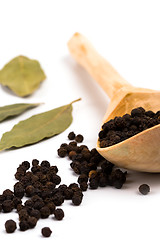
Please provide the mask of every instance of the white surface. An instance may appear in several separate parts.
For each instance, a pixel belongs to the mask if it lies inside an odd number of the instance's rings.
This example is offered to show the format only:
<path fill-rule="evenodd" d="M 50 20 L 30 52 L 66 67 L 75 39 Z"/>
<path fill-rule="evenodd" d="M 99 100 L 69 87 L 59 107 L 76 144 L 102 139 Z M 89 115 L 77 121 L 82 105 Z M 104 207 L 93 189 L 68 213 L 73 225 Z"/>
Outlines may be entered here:
<path fill-rule="evenodd" d="M 70 169 L 70 162 L 66 159 L 58 159 L 57 154 L 57 149 L 62 142 L 66 142 L 68 133 L 73 130 L 77 133 L 82 133 L 85 138 L 84 143 L 91 148 L 95 147 L 98 131 L 108 104 L 108 98 L 91 78 L 70 56 L 67 47 L 67 41 L 77 30 L 87 36 L 96 48 L 119 72 L 123 77 L 136 86 L 159 89 L 160 71 L 160 36 L 159 32 L 160 26 L 160 1 L 136 0 L 132 1 L 124 0 L 84 1 L 66 0 L 62 1 L 46 0 L 29 0 L 25 1 L 19 0 L 0 0 L 0 69 L 11 59 L 20 54 L 39 60 L 47 76 L 46 80 L 32 96 L 25 98 L 19 98 L 3 87 L 0 87 L 0 94 L 1 106 L 8 104 L 22 102 L 44 102 L 45 104 L 33 109 L 14 119 L 6 121 L 0 124 L 0 131 L 1 135 L 12 128 L 17 122 L 33 115 L 68 103 L 80 97 L 83 100 L 73 105 L 73 123 L 64 133 L 43 142 L 34 145 L 11 151 L 4 151 L 0 153 L 0 193 L 6 188 L 12 188 L 15 182 L 14 174 L 19 163 L 26 160 L 31 162 L 34 157 L 40 160 L 48 160 L 59 168 L 59 173 L 62 178 L 62 183 L 76 182 L 77 178 Z M 18 231 L 14 234 L 9 235 L 4 232 L 4 224 L 5 220 L 12 218 L 17 220 L 17 214 L 13 213 L 7 214 L 0 214 L 0 239 L 6 240 L 11 239 L 41 239 L 41 227 L 50 226 L 53 232 L 52 238 L 56 240 L 71 239 L 90 239 L 94 240 L 99 239 L 103 240 L 108 239 L 112 240 L 159 239 L 159 229 L 160 175 L 130 172 L 127 182 L 121 190 L 117 190 L 110 187 L 86 191 L 81 207 L 72 206 L 68 200 L 62 206 L 66 216 L 60 223 L 52 218 L 45 220 L 40 220 L 36 228 L 25 232 Z M 140 195 L 137 190 L 141 183 L 148 183 L 151 187 L 151 193 L 146 196 Z"/>

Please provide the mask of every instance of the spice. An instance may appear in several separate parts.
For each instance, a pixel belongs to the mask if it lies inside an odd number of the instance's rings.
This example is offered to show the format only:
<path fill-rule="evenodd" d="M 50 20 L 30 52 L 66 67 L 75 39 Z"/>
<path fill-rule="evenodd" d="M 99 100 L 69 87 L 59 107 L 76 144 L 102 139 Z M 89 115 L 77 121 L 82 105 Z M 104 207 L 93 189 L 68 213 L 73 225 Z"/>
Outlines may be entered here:
<path fill-rule="evenodd" d="M 75 134 L 74 132 L 70 132 L 68 135 L 68 139 L 70 140 L 74 140 L 76 135 Z"/>
<path fill-rule="evenodd" d="M 23 183 L 17 182 L 14 186 L 14 195 L 19 198 L 23 198 L 24 194 L 24 188 L 22 184 Z"/>
<path fill-rule="evenodd" d="M 42 219 L 47 218 L 48 218 L 50 214 L 50 209 L 46 206 L 42 207 L 40 210 L 41 218 L 44 218 Z"/>
<path fill-rule="evenodd" d="M 33 217 L 29 217 L 28 220 L 28 224 L 30 229 L 34 228 L 36 226 L 37 222 L 37 218 Z"/>
<path fill-rule="evenodd" d="M 78 134 L 77 136 L 76 134 L 75 140 L 76 142 L 81 143 L 83 141 L 84 137 L 80 134 Z"/>
<path fill-rule="evenodd" d="M 93 189 L 97 189 L 99 185 L 98 179 L 94 178 L 91 178 L 90 181 L 90 188 Z"/>
<path fill-rule="evenodd" d="M 127 139 L 143 131 L 156 125 L 160 123 L 159 115 L 160 117 L 159 111 L 155 113 L 151 111 L 145 111 L 145 109 L 141 107 L 137 107 L 139 108 L 132 109 L 131 114 L 126 114 L 121 117 L 116 117 L 103 124 L 102 129 L 99 133 L 99 139 L 100 147 L 103 148 L 111 146 Z"/>
<path fill-rule="evenodd" d="M 82 187 L 85 191 L 86 186 L 81 186 L 81 188 L 75 183 L 71 183 L 68 187 L 65 183 L 60 185 L 61 181 L 61 177 L 57 174 L 58 170 L 57 166 L 51 166 L 47 160 L 43 160 L 40 164 L 37 159 L 32 159 L 32 167 L 28 161 L 22 162 L 18 167 L 14 177 L 18 180 L 13 186 L 14 192 L 9 189 L 4 190 L 0 197 L 0 211 L 6 212 L 10 212 L 14 209 L 16 209 L 19 217 L 19 225 L 20 231 L 25 231 L 34 228 L 40 218 L 44 219 L 49 217 L 51 214 L 55 214 L 55 219 L 62 220 L 64 216 L 64 211 L 60 208 L 55 207 L 62 205 L 65 199 L 75 201 L 75 205 L 79 205 L 81 203 L 83 196 L 82 191 Z M 82 174 L 79 181 L 83 183 L 82 180 L 87 181 L 88 177 Z M 78 143 L 74 142 L 70 142 L 72 144 L 64 146 L 76 147 Z M 24 196 L 29 198 L 22 203 L 22 199 Z M 67 150 L 67 154 L 69 153 Z"/>
<path fill-rule="evenodd" d="M 16 230 L 17 226 L 16 227 L 16 222 L 12 220 L 7 220 L 5 223 L 5 228 L 7 233 L 12 233 Z"/>
<path fill-rule="evenodd" d="M 80 188 L 81 192 L 87 190 L 89 184 L 90 189 L 96 189 L 99 187 L 104 187 L 108 185 L 113 186 L 118 189 L 122 188 L 122 187 L 126 180 L 126 176 L 127 172 L 123 172 L 119 169 L 113 169 L 114 165 L 105 159 L 99 154 L 95 148 L 94 148 L 90 150 L 89 149 L 86 145 L 77 146 L 73 140 L 69 144 L 65 143 L 61 144 L 62 148 L 65 146 L 65 149 L 67 149 L 67 154 L 69 158 L 72 162 L 70 164 L 71 167 L 75 173 L 79 175 L 78 180 L 77 180 L 80 185 Z M 73 193 L 72 199 L 72 203 L 76 205 L 79 205 L 82 201 L 82 199 L 75 197 Z M 67 191 L 66 190 L 66 198 L 69 199 L 72 197 L 68 194 L 67 196 Z M 117 120 L 117 124 L 119 123 L 120 126 L 120 121 Z M 69 147 L 72 146 L 72 148 Z M 73 149 L 74 146 L 74 151 Z"/>
<path fill-rule="evenodd" d="M 67 154 L 67 149 L 63 147 L 61 147 L 56 151 L 58 151 L 58 155 L 61 157 L 65 157 Z"/>
<path fill-rule="evenodd" d="M 139 192 L 144 195 L 146 195 L 150 192 L 150 188 L 149 185 L 145 184 L 143 184 L 139 186 Z"/>
<path fill-rule="evenodd" d="M 16 208 L 19 216 L 19 226 L 21 231 L 25 231 L 34 228 L 40 218 L 44 219 L 49 217 L 49 215 L 54 214 L 56 220 L 62 220 L 64 216 L 64 213 L 62 209 L 56 207 L 63 204 L 64 200 L 71 200 L 73 205 L 78 206 L 82 203 L 83 197 L 83 192 L 87 190 L 89 186 L 91 190 L 100 187 L 112 186 L 118 189 L 120 189 L 126 181 L 127 172 L 123 172 L 122 170 L 118 169 L 111 163 L 102 157 L 95 148 L 90 150 L 86 145 L 79 146 L 76 141 L 71 141 L 69 144 L 65 143 L 61 144 L 58 153 L 65 149 L 65 153 L 71 161 L 70 165 L 74 172 L 79 175 L 77 182 L 79 183 L 72 183 L 68 186 L 65 184 L 61 184 L 61 177 L 57 174 L 58 170 L 57 166 L 51 166 L 47 160 L 43 160 L 40 164 L 37 159 L 32 159 L 32 167 L 28 161 L 22 162 L 17 169 L 15 176 L 18 181 L 14 186 L 14 190 L 13 193 L 10 189 L 6 189 L 0 197 L 0 206 L 4 212 L 12 211 L 12 209 Z M 146 186 L 139 189 L 144 194 L 146 194 L 150 191 L 146 187 Z M 117 118 L 116 123 L 117 126 L 122 126 L 124 122 Z M 22 200 L 23 196 L 27 196 L 29 198 L 22 205 Z M 43 236 L 47 235 L 48 230 L 44 230 Z M 134 112 L 132 114 L 140 114 L 140 110 L 138 113 Z M 127 114 L 124 118 L 128 118 Z M 62 157 L 64 155 L 58 154 Z M 51 234 L 50 229 L 49 236 Z M 31 171 L 28 169 L 31 168 Z"/>
<path fill-rule="evenodd" d="M 80 182 L 80 187 L 82 191 L 86 191 L 88 187 L 88 186 L 87 182 L 82 182 L 81 184 Z"/>
<path fill-rule="evenodd" d="M 21 222 L 20 220 L 19 226 L 21 231 L 25 231 L 29 229 L 29 225 L 27 221 L 28 220 L 22 220 Z"/>
<path fill-rule="evenodd" d="M 32 209 L 30 212 L 30 216 L 33 217 L 35 217 L 38 221 L 41 216 L 40 211 L 36 209 Z"/>
<path fill-rule="evenodd" d="M 42 228 L 41 232 L 44 237 L 50 237 L 50 236 L 52 233 L 51 229 L 49 227 L 45 227 L 43 228 Z"/>
<path fill-rule="evenodd" d="M 3 211 L 6 213 L 11 212 L 14 208 L 14 204 L 12 200 L 5 200 L 4 202 L 3 200 L 2 207 Z"/>
<path fill-rule="evenodd" d="M 62 220 L 64 217 L 64 211 L 60 208 L 58 208 L 54 211 L 54 215 L 57 220 Z"/>
<path fill-rule="evenodd" d="M 78 194 L 74 194 L 72 198 L 72 201 L 73 205 L 79 206 L 81 204 L 82 200 L 82 196 Z"/>
<path fill-rule="evenodd" d="M 88 180 L 88 176 L 87 175 L 83 173 L 84 174 L 81 174 L 78 178 L 78 180 L 77 180 L 80 185 L 82 182 L 86 182 L 87 184 Z"/>

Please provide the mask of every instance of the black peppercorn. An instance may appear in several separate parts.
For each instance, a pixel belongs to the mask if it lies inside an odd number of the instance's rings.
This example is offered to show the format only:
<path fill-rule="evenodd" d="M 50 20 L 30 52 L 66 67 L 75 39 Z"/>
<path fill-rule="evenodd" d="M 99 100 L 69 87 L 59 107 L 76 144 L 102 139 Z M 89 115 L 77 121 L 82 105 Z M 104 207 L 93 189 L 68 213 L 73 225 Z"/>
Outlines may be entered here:
<path fill-rule="evenodd" d="M 87 175 L 83 173 L 84 174 L 81 174 L 78 178 L 78 180 L 77 180 L 80 185 L 82 182 L 86 182 L 87 184 L 88 180 L 88 176 Z"/>
<path fill-rule="evenodd" d="M 25 201 L 24 205 L 28 207 L 33 207 L 34 203 L 31 199 L 29 199 Z"/>
<path fill-rule="evenodd" d="M 50 214 L 53 214 L 55 209 L 55 204 L 51 201 L 52 202 L 48 202 L 46 205 L 49 209 L 50 210 Z"/>
<path fill-rule="evenodd" d="M 21 204 L 18 204 L 16 208 L 17 209 L 17 213 L 18 212 L 24 208 L 25 207 Z"/>
<path fill-rule="evenodd" d="M 75 146 L 76 148 L 77 146 L 77 142 L 75 141 L 71 141 L 68 146 L 69 146 L 73 147 L 72 149 L 74 149 Z"/>
<path fill-rule="evenodd" d="M 39 163 L 40 162 L 36 159 L 33 159 L 32 162 L 32 166 L 37 166 Z"/>
<path fill-rule="evenodd" d="M 64 196 L 60 193 L 56 193 L 55 195 L 54 193 L 53 200 L 53 201 L 56 206 L 60 206 L 64 201 Z"/>
<path fill-rule="evenodd" d="M 30 213 L 30 216 L 34 217 L 38 220 L 41 216 L 40 211 L 36 209 L 32 209 Z"/>
<path fill-rule="evenodd" d="M 106 176 L 101 176 L 99 179 L 99 185 L 100 187 L 104 187 L 107 186 L 108 182 L 108 180 Z"/>
<path fill-rule="evenodd" d="M 73 150 L 69 152 L 69 155 L 68 155 L 71 160 L 72 160 L 75 155 L 77 154 L 75 150 L 74 152 Z"/>
<path fill-rule="evenodd" d="M 9 189 L 7 189 L 3 191 L 3 195 L 4 195 L 6 200 L 12 200 L 14 196 L 12 191 Z"/>
<path fill-rule="evenodd" d="M 68 135 L 68 139 L 70 140 L 74 140 L 75 138 L 75 133 L 74 132 L 70 132 Z"/>
<path fill-rule="evenodd" d="M 43 167 L 50 168 L 50 164 L 47 160 L 43 160 L 40 165 L 42 166 L 40 167 Z"/>
<path fill-rule="evenodd" d="M 50 237 L 50 236 L 52 233 L 51 229 L 49 227 L 45 227 L 43 228 L 42 228 L 41 232 L 44 237 Z"/>
<path fill-rule="evenodd" d="M 82 191 L 86 191 L 88 187 L 88 186 L 87 182 L 82 182 L 81 184 L 80 182 L 80 187 Z"/>
<path fill-rule="evenodd" d="M 143 116 L 141 115 L 145 114 L 145 112 L 144 108 L 140 107 L 136 108 L 131 111 L 131 115 L 132 117 L 137 116 Z"/>
<path fill-rule="evenodd" d="M 16 227 L 16 222 L 12 220 L 7 220 L 5 223 L 5 228 L 7 233 L 12 233 L 16 230 L 17 226 Z"/>
<path fill-rule="evenodd" d="M 14 195 L 19 198 L 23 198 L 24 194 L 24 188 L 22 183 L 18 182 L 14 185 Z"/>
<path fill-rule="evenodd" d="M 27 221 L 29 226 L 29 228 L 34 228 L 36 226 L 37 222 L 37 218 L 36 218 L 32 216 L 33 217 L 29 217 Z"/>
<path fill-rule="evenodd" d="M 0 203 L 1 203 L 5 200 L 5 196 L 3 195 L 4 194 L 0 195 Z"/>
<path fill-rule="evenodd" d="M 48 218 L 50 214 L 50 209 L 46 206 L 42 207 L 40 210 L 41 218 L 44 218 L 42 219 L 47 218 Z"/>
<path fill-rule="evenodd" d="M 20 198 L 16 197 L 14 197 L 12 201 L 13 201 L 14 207 L 14 208 L 18 208 L 16 207 L 23 202 L 22 201 Z"/>
<path fill-rule="evenodd" d="M 30 167 L 30 163 L 27 161 L 24 161 L 24 163 L 23 161 L 21 165 L 25 168 L 23 169 L 28 170 Z"/>
<path fill-rule="evenodd" d="M 4 202 L 3 200 L 2 207 L 2 208 L 5 213 L 10 212 L 13 210 L 14 206 L 14 204 L 12 200 L 5 200 Z"/>
<path fill-rule="evenodd" d="M 123 172 L 119 169 L 116 169 L 114 172 L 113 170 L 109 177 L 109 181 L 111 186 L 113 186 L 118 189 L 122 188 L 122 187 L 126 180 L 126 176 L 127 172 Z"/>
<path fill-rule="evenodd" d="M 33 207 L 34 209 L 38 209 L 39 210 L 43 207 L 44 207 L 45 204 L 44 204 L 43 200 L 38 200 L 34 203 Z"/>
<path fill-rule="evenodd" d="M 67 188 L 64 192 L 64 196 L 66 200 L 72 199 L 73 194 L 73 190 L 69 188 Z"/>
<path fill-rule="evenodd" d="M 29 229 L 29 226 L 28 221 L 24 220 L 22 221 L 20 221 L 19 226 L 21 231 L 25 231 Z"/>
<path fill-rule="evenodd" d="M 74 194 L 72 198 L 72 201 L 73 205 L 77 206 L 81 204 L 82 200 L 82 199 L 81 195 L 77 194 Z"/>
<path fill-rule="evenodd" d="M 64 211 L 60 208 L 58 208 L 54 211 L 54 215 L 57 220 L 62 220 L 64 217 Z"/>
<path fill-rule="evenodd" d="M 145 184 L 143 184 L 139 186 L 139 192 L 144 195 L 146 195 L 150 192 L 150 188 L 149 185 Z"/>
<path fill-rule="evenodd" d="M 25 190 L 26 196 L 29 197 L 33 196 L 35 193 L 35 189 L 32 185 L 28 185 Z"/>
<path fill-rule="evenodd" d="M 76 134 L 75 141 L 79 143 L 83 142 L 84 137 L 80 134 L 78 134 L 77 136 Z"/>
<path fill-rule="evenodd" d="M 91 179 L 90 180 L 90 184 L 89 185 L 91 189 L 97 189 L 99 185 L 99 183 L 97 179 L 95 178 Z"/>
<path fill-rule="evenodd" d="M 158 114 L 151 111 L 145 111 L 145 109 L 141 107 L 136 108 L 132 109 L 131 114 L 126 114 L 121 117 L 120 116 L 116 116 L 116 117 L 103 124 L 101 131 L 99 133 L 99 144 L 101 148 L 106 148 L 125 140 L 133 136 L 138 133 L 156 125 L 160 123 L 159 116 Z"/>
<path fill-rule="evenodd" d="M 59 156 L 62 158 L 66 156 L 67 155 L 67 151 L 66 148 L 62 147 L 60 147 L 57 151 Z"/>
<path fill-rule="evenodd" d="M 52 182 L 56 184 L 56 185 L 60 184 L 61 180 L 60 176 L 59 176 L 56 174 L 55 173 L 52 177 Z"/>
<path fill-rule="evenodd" d="M 19 219 L 20 221 L 27 220 L 29 216 L 29 215 L 26 208 L 21 209 L 18 213 L 19 215 Z"/>

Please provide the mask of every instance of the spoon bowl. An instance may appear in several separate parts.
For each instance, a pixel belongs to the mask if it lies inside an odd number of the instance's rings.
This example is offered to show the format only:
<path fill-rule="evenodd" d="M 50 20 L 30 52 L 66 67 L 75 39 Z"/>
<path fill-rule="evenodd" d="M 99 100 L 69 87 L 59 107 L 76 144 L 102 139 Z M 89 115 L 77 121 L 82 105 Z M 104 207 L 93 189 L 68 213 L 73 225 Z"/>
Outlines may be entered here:
<path fill-rule="evenodd" d="M 139 107 L 143 107 L 146 111 L 151 110 L 154 112 L 160 111 L 160 91 L 142 88 L 138 88 L 133 86 L 123 79 L 115 69 L 101 56 L 98 53 L 91 44 L 84 36 L 79 33 L 75 33 L 68 43 L 68 46 L 71 54 L 91 75 L 98 83 L 108 95 L 110 98 L 110 102 L 102 123 L 102 124 L 118 116 L 122 116 L 127 113 L 129 114 L 133 108 Z M 160 172 L 160 149 L 159 145 L 160 139 L 160 124 L 159 124 L 135 135 L 117 144 L 104 148 L 100 148 L 98 139 L 96 148 L 99 153 L 106 159 L 113 163 L 117 166 L 122 167 L 128 169 L 146 172 Z"/>

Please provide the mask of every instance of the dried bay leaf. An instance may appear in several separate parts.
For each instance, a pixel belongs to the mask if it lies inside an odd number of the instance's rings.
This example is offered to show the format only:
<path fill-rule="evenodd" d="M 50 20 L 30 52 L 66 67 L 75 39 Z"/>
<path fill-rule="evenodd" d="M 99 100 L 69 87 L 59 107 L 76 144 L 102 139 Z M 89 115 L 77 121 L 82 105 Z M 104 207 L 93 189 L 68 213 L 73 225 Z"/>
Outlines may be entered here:
<path fill-rule="evenodd" d="M 38 106 L 40 104 L 34 104 L 18 103 L 20 104 L 5 105 L 7 106 L 0 107 L 0 122 L 1 122 L 8 118 L 9 117 L 17 116 L 29 109 L 33 108 Z"/>
<path fill-rule="evenodd" d="M 42 69 L 38 61 L 34 60 L 32 60 L 24 56 L 18 56 L 13 59 L 8 63 L 4 66 L 2 70 L 0 70 L 0 83 L 5 86 L 9 87 L 16 95 L 23 97 L 29 95 L 35 91 L 39 86 L 42 81 L 46 78 L 45 74 Z"/>
<path fill-rule="evenodd" d="M 21 121 L 11 129 L 11 131 L 4 133 L 1 139 L 0 144 L 0 151 L 3 150 L 8 149 L 12 147 L 20 147 L 38 142 L 43 139 L 51 137 L 58 134 L 62 132 L 69 127 L 72 122 L 72 103 L 81 100 L 79 99 L 67 105 L 62 106 L 46 112 L 35 115 L 23 121 Z"/>

